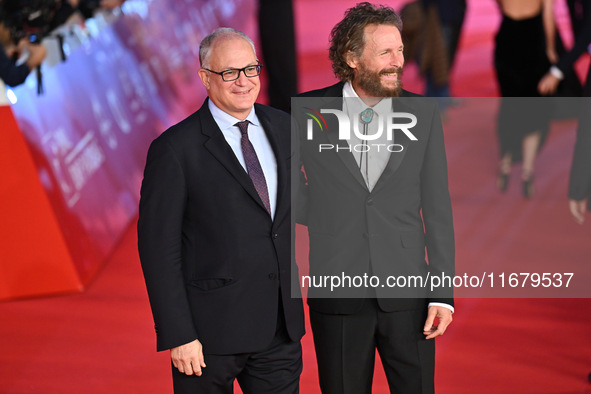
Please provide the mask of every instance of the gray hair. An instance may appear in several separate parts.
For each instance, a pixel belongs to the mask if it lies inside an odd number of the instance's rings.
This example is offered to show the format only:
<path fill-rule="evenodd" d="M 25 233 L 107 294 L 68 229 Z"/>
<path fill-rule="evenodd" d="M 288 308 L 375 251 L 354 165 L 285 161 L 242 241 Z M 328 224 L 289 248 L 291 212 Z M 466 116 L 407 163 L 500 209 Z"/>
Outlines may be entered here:
<path fill-rule="evenodd" d="M 234 37 L 240 37 L 246 40 L 251 46 L 256 56 L 256 49 L 254 44 L 251 38 L 244 33 L 235 29 L 226 27 L 222 27 L 214 30 L 201 41 L 199 51 L 199 59 L 201 67 L 207 64 L 211 50 L 213 44 L 216 39 L 221 38 L 226 39 Z"/>

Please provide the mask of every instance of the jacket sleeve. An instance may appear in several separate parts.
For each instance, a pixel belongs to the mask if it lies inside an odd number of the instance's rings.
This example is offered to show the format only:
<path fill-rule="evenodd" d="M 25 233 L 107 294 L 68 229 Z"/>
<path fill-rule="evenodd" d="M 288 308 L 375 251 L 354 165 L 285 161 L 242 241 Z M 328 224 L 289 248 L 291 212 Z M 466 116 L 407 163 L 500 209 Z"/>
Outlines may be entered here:
<path fill-rule="evenodd" d="M 565 72 L 571 68 L 580 56 L 584 53 L 591 42 L 591 10 L 587 11 L 589 12 L 585 12 L 585 18 L 582 30 L 578 38 L 574 44 L 573 48 L 562 56 L 560 58 L 556 65 L 561 71 Z"/>
<path fill-rule="evenodd" d="M 449 277 L 455 275 L 455 247 L 452 210 L 448 184 L 447 164 L 442 127 L 439 111 L 435 108 L 431 122 L 431 129 L 421 172 L 421 204 L 424 224 L 430 275 L 432 276 L 444 274 Z M 453 306 L 453 287 L 436 290 L 428 301 L 446 303 Z"/>
<path fill-rule="evenodd" d="M 578 201 L 583 200 L 591 195 L 591 117 L 587 114 L 582 114 L 579 123 L 572 165 L 571 168 L 569 186 L 569 198 Z"/>
<path fill-rule="evenodd" d="M 1 44 L 0 45 L 0 78 L 9 86 L 13 87 L 19 85 L 23 83 L 27 77 L 30 71 L 29 67 L 25 64 L 17 66 L 8 58 Z"/>
<path fill-rule="evenodd" d="M 161 136 L 152 143 L 149 150 L 141 190 L 138 226 L 138 249 L 156 329 L 158 351 L 172 348 L 193 341 L 197 337 L 186 292 L 183 272 L 182 249 L 182 224 L 186 201 L 186 190 L 185 177 L 178 157 L 170 144 Z"/>

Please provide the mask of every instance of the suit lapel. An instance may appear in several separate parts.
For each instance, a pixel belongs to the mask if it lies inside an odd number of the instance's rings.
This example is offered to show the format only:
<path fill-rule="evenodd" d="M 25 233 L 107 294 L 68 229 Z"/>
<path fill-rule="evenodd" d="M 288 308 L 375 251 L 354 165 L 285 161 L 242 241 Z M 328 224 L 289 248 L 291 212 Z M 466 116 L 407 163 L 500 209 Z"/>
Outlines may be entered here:
<path fill-rule="evenodd" d="M 334 116 L 327 117 L 327 123 L 329 131 L 327 137 L 332 145 L 339 146 L 339 150 L 337 154 L 345 166 L 353 176 L 366 190 L 367 186 L 353 155 L 349 150 L 347 141 L 338 140 L 338 123 Z M 386 167 L 378 180 L 372 192 L 373 193 L 379 190 L 394 175 L 401 165 L 409 145 L 409 139 L 398 132 L 394 134 L 399 138 L 393 142 L 403 145 L 403 151 L 396 153 L 391 153 Z M 328 99 L 325 108 L 342 109 L 343 85 L 343 81 L 326 88 L 323 93 L 323 97 Z M 412 105 L 409 105 L 407 100 L 402 100 L 394 98 L 392 112 L 412 112 Z M 404 90 L 399 98 L 406 99 L 415 96 L 419 96 Z"/>
<path fill-rule="evenodd" d="M 348 142 L 338 138 L 338 133 L 339 127 L 338 122 L 335 116 L 325 116 L 327 124 L 327 138 L 331 144 L 338 148 L 336 154 L 353 177 L 361 186 L 367 189 L 367 186 L 359 169 L 359 167 L 353 155 L 349 150 L 349 146 Z M 325 100 L 318 109 L 332 109 L 343 110 L 343 82 L 338 82 L 324 90 L 322 96 Z"/>
<path fill-rule="evenodd" d="M 227 142 L 208 108 L 208 98 L 199 111 L 201 124 L 201 132 L 210 138 L 203 145 L 212 155 L 215 159 L 219 161 L 254 200 L 265 210 L 264 206 L 253 184 L 251 179 L 236 157 L 232 149 Z"/>
<path fill-rule="evenodd" d="M 338 148 L 336 153 L 347 169 L 352 175 L 363 187 L 367 189 L 367 185 L 362 175 L 358 165 L 352 153 L 351 154 L 349 143 L 345 140 L 339 140 L 339 125 L 335 116 L 326 116 L 327 126 L 327 137 L 331 144 Z M 342 89 L 340 98 L 328 101 L 323 108 L 327 109 L 329 108 L 342 110 L 343 106 Z"/>
<path fill-rule="evenodd" d="M 288 185 L 290 186 L 286 164 L 288 157 L 286 153 L 290 151 L 289 147 L 283 146 L 281 140 L 277 134 L 284 132 L 287 136 L 292 130 L 279 130 L 279 127 L 269 115 L 262 105 L 255 104 L 255 111 L 263 129 L 271 145 L 277 164 L 277 197 L 274 221 L 279 222 L 288 211 L 291 203 L 291 196 L 289 192 Z M 285 127 L 289 127 L 288 122 Z"/>

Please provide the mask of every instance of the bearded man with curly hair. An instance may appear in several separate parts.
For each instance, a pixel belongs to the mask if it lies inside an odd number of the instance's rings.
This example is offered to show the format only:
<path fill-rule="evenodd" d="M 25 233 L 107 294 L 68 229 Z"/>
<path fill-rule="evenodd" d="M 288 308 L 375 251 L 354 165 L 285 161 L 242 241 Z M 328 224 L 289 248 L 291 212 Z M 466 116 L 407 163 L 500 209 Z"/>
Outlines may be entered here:
<path fill-rule="evenodd" d="M 447 174 L 447 166 L 440 115 L 435 103 L 403 89 L 401 80 L 404 64 L 401 18 L 391 7 L 362 2 L 347 10 L 342 20 L 331 30 L 329 55 L 334 73 L 340 81 L 334 85 L 302 94 L 303 98 L 326 98 L 326 102 L 336 102 L 332 98 L 339 98 L 338 109 L 348 113 L 351 124 L 359 122 L 358 130 L 384 120 L 402 108 L 416 117 L 416 124 L 407 135 L 396 134 L 397 149 L 369 150 L 369 145 L 363 145 L 364 149 L 354 149 L 353 137 L 345 143 L 330 122 L 334 117 L 326 116 L 327 130 L 314 134 L 314 141 L 302 134 L 299 140 L 303 172 L 301 189 L 305 203 L 298 217 L 307 226 L 310 240 L 310 274 L 327 273 L 327 267 L 339 267 L 334 275 L 366 274 L 382 278 L 383 275 L 454 275 L 454 233 Z M 451 289 L 435 293 L 417 289 L 417 297 L 392 297 L 383 285 L 367 287 L 360 296 L 350 297 L 315 296 L 314 289 L 309 290 L 308 301 L 317 357 L 320 384 L 323 393 L 371 393 L 376 348 L 380 355 L 391 393 L 434 393 L 435 337 L 442 335 L 452 320 L 453 296 Z M 325 147 L 338 144 L 339 149 L 319 151 L 318 141 Z M 378 136 L 379 132 L 364 135 L 371 137 Z M 357 108 L 360 112 L 351 111 L 351 106 Z M 425 248 L 430 262 L 426 263 Z"/>

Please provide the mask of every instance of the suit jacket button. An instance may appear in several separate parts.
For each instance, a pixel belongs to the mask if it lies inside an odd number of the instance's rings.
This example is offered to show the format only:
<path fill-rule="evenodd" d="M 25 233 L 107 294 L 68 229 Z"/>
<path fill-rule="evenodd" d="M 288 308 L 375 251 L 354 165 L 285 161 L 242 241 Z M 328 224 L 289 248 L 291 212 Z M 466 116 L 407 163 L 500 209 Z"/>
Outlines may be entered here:
<path fill-rule="evenodd" d="M 373 205 L 373 199 L 369 198 L 367 201 L 367 205 L 369 205 L 369 206 Z"/>
<path fill-rule="evenodd" d="M 275 273 L 271 273 L 268 275 L 269 279 L 273 280 L 276 279 L 276 275 Z"/>
<path fill-rule="evenodd" d="M 277 239 L 278 238 L 278 234 L 276 233 L 274 233 L 272 237 L 274 238 L 272 239 Z"/>

